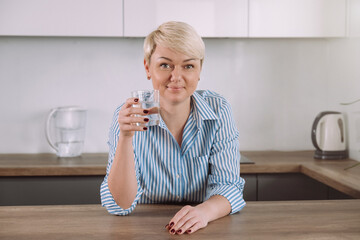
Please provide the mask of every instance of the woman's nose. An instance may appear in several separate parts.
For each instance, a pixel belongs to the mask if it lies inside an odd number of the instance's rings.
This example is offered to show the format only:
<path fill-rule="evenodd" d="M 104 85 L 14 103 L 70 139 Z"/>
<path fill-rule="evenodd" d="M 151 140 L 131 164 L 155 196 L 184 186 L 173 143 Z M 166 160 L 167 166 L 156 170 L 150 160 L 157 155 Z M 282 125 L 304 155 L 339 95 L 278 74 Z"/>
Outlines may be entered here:
<path fill-rule="evenodd" d="M 174 67 L 174 68 L 171 74 L 171 79 L 169 80 L 174 81 L 180 81 L 182 77 L 182 73 L 180 68 L 178 67 Z"/>

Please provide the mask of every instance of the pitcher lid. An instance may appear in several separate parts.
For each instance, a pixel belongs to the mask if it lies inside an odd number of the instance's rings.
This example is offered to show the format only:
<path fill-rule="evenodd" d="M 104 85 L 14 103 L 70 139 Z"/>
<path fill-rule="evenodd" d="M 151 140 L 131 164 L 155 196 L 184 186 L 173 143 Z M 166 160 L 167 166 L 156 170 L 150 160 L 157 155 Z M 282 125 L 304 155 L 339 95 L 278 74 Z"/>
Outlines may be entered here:
<path fill-rule="evenodd" d="M 87 111 L 87 109 L 83 107 L 79 106 L 60 106 L 62 107 L 58 107 L 54 108 L 54 110 L 61 111 Z"/>

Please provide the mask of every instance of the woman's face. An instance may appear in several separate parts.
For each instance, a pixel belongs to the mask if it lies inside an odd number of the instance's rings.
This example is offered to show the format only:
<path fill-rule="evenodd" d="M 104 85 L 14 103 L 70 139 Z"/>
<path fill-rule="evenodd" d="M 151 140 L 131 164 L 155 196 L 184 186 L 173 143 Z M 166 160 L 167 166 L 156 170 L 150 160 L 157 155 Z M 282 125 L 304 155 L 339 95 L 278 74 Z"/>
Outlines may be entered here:
<path fill-rule="evenodd" d="M 161 100 L 171 104 L 178 104 L 190 100 L 190 97 L 196 89 L 200 78 L 201 67 L 200 60 L 188 56 L 174 51 L 168 48 L 160 46 L 157 46 L 150 60 L 150 64 L 144 60 L 144 63 L 147 74 L 151 77 L 154 89 L 158 89 L 162 98 Z"/>

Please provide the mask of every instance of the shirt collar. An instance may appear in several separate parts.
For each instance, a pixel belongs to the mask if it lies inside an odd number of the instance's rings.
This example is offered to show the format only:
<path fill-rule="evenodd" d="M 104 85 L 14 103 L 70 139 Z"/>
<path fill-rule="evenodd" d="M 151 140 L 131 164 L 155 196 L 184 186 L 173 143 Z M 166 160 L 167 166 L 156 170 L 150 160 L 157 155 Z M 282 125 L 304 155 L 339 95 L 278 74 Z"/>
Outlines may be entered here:
<path fill-rule="evenodd" d="M 159 126 L 164 129 L 167 129 L 167 127 L 164 121 L 161 116 L 160 114 L 160 117 Z"/>
<path fill-rule="evenodd" d="M 194 114 L 197 120 L 197 125 L 199 129 L 201 126 L 201 121 L 208 120 L 218 120 L 218 117 L 210 106 L 208 102 L 206 102 L 204 98 L 199 93 L 195 92 L 194 93 L 192 96 L 193 101 L 192 102 L 193 106 Z"/>

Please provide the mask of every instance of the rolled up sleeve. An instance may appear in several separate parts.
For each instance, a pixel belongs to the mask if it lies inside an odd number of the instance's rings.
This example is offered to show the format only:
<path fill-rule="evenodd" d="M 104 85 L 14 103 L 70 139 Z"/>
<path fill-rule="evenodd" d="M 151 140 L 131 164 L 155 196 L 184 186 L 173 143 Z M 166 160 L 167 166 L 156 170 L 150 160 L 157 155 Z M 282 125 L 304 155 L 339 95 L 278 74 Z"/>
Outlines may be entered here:
<path fill-rule="evenodd" d="M 243 198 L 243 192 L 245 181 L 240 176 L 240 164 L 239 137 L 239 133 L 234 122 L 231 108 L 228 102 L 224 101 L 220 112 L 219 121 L 219 127 L 217 131 L 211 151 L 209 162 L 210 164 L 210 172 L 208 179 L 206 199 L 207 199 L 215 195 L 220 195 L 226 198 L 231 205 L 231 214 L 233 214 L 240 211 L 246 204 Z"/>
<path fill-rule="evenodd" d="M 117 205 L 108 187 L 107 177 L 107 175 L 101 185 L 100 193 L 101 197 L 101 202 L 103 207 L 106 207 L 107 211 L 111 214 L 118 215 L 127 215 L 131 213 L 135 208 L 141 196 L 142 192 L 141 188 L 139 187 L 134 201 L 131 206 L 127 209 L 124 209 Z"/>

